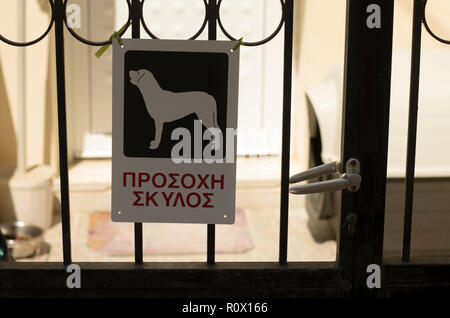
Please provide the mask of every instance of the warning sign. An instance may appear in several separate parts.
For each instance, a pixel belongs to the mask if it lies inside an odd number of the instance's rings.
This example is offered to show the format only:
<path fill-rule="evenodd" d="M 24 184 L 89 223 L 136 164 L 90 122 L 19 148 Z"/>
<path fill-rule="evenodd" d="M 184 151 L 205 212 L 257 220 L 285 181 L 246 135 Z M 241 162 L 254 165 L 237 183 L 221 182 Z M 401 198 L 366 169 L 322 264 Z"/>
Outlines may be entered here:
<path fill-rule="evenodd" d="M 222 41 L 150 40 L 123 40 L 123 48 L 114 42 L 113 55 L 113 145 L 112 174 L 112 220 L 118 222 L 150 222 L 228 224 L 234 223 L 236 182 L 236 142 L 239 60 L 239 49 L 233 50 L 237 42 Z"/>

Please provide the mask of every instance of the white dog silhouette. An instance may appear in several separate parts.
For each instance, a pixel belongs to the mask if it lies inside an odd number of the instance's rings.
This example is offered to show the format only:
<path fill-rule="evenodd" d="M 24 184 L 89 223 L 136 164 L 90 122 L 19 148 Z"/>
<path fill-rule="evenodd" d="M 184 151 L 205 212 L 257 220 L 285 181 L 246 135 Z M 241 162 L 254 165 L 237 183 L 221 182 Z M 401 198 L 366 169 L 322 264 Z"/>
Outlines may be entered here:
<path fill-rule="evenodd" d="M 155 135 L 154 140 L 150 142 L 150 149 L 156 149 L 160 146 L 162 132 L 164 123 L 171 122 L 182 118 L 188 115 L 195 113 L 206 128 L 218 128 L 217 117 L 217 106 L 215 98 L 205 92 L 196 91 L 190 92 L 184 92 L 176 93 L 162 89 L 153 75 L 149 70 L 143 69 L 129 72 L 130 82 L 138 87 L 142 95 L 148 112 L 155 122 Z"/>

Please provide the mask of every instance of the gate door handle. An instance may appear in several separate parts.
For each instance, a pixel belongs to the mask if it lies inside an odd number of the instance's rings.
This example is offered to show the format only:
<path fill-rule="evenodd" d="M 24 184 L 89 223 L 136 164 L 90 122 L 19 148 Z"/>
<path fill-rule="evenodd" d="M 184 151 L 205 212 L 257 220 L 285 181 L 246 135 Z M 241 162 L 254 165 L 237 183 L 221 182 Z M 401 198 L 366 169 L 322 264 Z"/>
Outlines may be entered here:
<path fill-rule="evenodd" d="M 294 186 L 289 189 L 290 193 L 295 194 L 307 194 L 340 191 L 346 189 L 352 192 L 358 191 L 361 183 L 360 168 L 360 162 L 356 159 L 349 159 L 346 164 L 346 173 L 341 178 L 308 184 L 302 185 Z M 326 164 L 312 168 L 292 176 L 289 180 L 291 184 L 317 177 L 333 173 L 342 173 L 342 163 L 336 162 Z"/>

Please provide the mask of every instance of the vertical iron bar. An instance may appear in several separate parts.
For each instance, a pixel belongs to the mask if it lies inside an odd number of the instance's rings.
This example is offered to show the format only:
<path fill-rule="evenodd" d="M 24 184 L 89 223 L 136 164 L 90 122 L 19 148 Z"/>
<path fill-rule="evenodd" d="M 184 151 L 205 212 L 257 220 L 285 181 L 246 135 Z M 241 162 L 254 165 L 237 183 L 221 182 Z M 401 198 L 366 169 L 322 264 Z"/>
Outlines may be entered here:
<path fill-rule="evenodd" d="M 217 0 L 209 0 L 207 8 L 208 26 L 208 40 L 217 40 L 217 30 L 218 8 L 219 10 Z M 211 265 L 215 264 L 215 224 L 207 224 L 207 264 Z"/>
<path fill-rule="evenodd" d="M 420 71 L 421 49 L 422 22 L 424 11 L 424 4 L 422 0 L 415 0 L 414 3 L 413 24 L 412 45 L 411 70 L 410 89 L 408 128 L 407 154 L 406 163 L 406 178 L 405 201 L 405 207 L 403 237 L 402 261 L 407 263 L 410 259 L 410 252 L 413 204 L 414 189 L 415 169 L 416 145 L 417 128 L 418 106 L 419 91 Z"/>
<path fill-rule="evenodd" d="M 294 0 L 285 0 L 284 45 L 284 63 L 283 96 L 282 146 L 281 169 L 280 223 L 279 254 L 279 262 L 281 266 L 287 263 L 288 231 L 289 196 L 289 175 L 290 153 L 291 116 L 292 72 L 293 44 L 293 20 Z"/>
<path fill-rule="evenodd" d="M 215 225 L 213 224 L 208 224 L 207 227 L 207 264 L 210 265 L 214 265 L 215 263 Z"/>
<path fill-rule="evenodd" d="M 341 148 L 341 161 L 345 163 L 351 158 L 357 158 L 361 163 L 361 186 L 358 192 L 342 191 L 337 236 L 337 261 L 340 272 L 336 278 L 339 296 L 375 296 L 378 290 L 367 288 L 366 281 L 368 276 L 366 269 L 369 264 L 382 264 L 387 163 L 390 107 L 393 26 L 394 16 L 394 2 L 390 0 L 347 0 L 346 39 Z M 367 22 L 374 9 L 369 8 L 376 4 L 379 11 L 380 26 L 370 26 Z"/>
<path fill-rule="evenodd" d="M 63 252 L 64 265 L 68 265 L 72 263 L 71 254 L 70 216 L 69 187 L 68 165 L 67 142 L 66 104 L 65 77 L 65 67 L 64 44 L 64 16 L 65 16 L 63 0 L 55 0 L 54 6 L 55 14 L 55 39 L 56 61 L 57 93 L 58 123 L 59 153 L 60 175 L 61 208 L 62 228 Z"/>
<path fill-rule="evenodd" d="M 18 132 L 19 130 L 18 139 L 18 171 L 21 173 L 25 173 L 27 169 L 26 140 L 27 133 L 26 128 L 26 110 L 27 98 L 26 92 L 27 88 L 26 81 L 26 47 L 19 49 L 18 66 Z M 20 42 L 26 42 L 26 9 L 25 0 L 20 0 L 18 3 L 18 19 L 19 23 L 18 32 Z"/>
<path fill-rule="evenodd" d="M 140 28 L 141 4 L 139 0 L 131 0 L 131 9 L 132 31 L 132 38 L 140 39 Z M 143 227 L 142 223 L 134 223 L 135 245 L 135 264 L 143 264 Z"/>

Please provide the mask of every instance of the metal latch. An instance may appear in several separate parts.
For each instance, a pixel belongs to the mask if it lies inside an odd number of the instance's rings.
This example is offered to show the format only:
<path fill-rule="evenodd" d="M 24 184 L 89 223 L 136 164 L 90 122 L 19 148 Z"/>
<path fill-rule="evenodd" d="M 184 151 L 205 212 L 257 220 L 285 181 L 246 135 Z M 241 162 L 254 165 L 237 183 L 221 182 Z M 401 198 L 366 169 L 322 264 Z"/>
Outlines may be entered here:
<path fill-rule="evenodd" d="M 307 194 L 340 191 L 346 189 L 352 192 L 356 192 L 359 190 L 361 181 L 360 170 L 360 162 L 356 159 L 349 159 L 346 164 L 346 173 L 341 178 L 319 182 L 301 185 L 293 186 L 289 189 L 290 193 L 295 194 Z M 334 173 L 343 173 L 342 168 L 342 163 L 338 162 L 332 162 L 306 170 L 290 177 L 289 182 L 292 184 L 314 178 Z"/>

